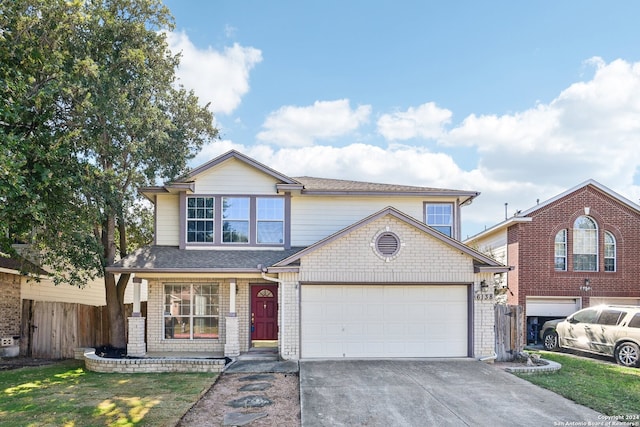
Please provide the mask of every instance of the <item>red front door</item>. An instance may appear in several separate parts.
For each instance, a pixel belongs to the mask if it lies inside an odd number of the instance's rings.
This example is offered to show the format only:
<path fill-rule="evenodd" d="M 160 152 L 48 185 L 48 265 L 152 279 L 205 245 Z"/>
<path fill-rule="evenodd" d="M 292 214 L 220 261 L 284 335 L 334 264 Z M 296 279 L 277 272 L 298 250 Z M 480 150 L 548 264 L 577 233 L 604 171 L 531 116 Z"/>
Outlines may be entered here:
<path fill-rule="evenodd" d="M 251 285 L 251 340 L 278 340 L 277 317 L 278 306 L 277 301 L 277 285 Z"/>

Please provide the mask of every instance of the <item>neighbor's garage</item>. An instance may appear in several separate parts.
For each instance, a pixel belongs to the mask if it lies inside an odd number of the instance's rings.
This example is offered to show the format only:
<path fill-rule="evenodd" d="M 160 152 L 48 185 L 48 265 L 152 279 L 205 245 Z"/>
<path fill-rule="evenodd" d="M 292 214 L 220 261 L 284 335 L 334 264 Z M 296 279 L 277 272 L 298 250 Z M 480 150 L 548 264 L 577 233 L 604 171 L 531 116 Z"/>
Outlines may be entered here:
<path fill-rule="evenodd" d="M 544 297 L 526 297 L 526 316 L 531 317 L 532 316 L 558 318 L 568 316 L 581 308 L 581 304 L 582 302 L 580 298 Z"/>
<path fill-rule="evenodd" d="M 431 357 L 467 357 L 469 353 L 469 286 L 453 285 L 430 286 L 406 285 L 327 285 L 302 284 L 301 289 L 301 358 L 338 358 Z"/>

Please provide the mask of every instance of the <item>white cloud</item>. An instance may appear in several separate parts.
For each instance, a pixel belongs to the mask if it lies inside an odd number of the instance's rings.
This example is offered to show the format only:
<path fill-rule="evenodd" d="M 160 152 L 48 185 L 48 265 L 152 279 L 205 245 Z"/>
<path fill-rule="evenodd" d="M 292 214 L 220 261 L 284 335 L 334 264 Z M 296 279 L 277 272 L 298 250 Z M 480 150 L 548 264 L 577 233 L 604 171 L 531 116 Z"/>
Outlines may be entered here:
<path fill-rule="evenodd" d="M 637 146 L 640 139 L 640 64 L 617 60 L 607 64 L 601 58 L 593 58 L 587 62 L 596 68 L 592 79 L 573 84 L 563 91 L 549 104 L 539 104 L 526 111 L 498 116 L 471 115 L 440 140 L 443 145 L 475 148 L 479 155 L 478 170 L 483 194 L 469 211 L 475 211 L 478 219 L 484 219 L 489 225 L 490 212 L 499 212 L 499 207 L 509 201 L 508 211 L 511 216 L 514 211 L 528 209 L 536 204 L 592 178 L 632 200 L 638 200 L 639 189 L 633 182 L 640 165 L 640 151 Z"/>
<path fill-rule="evenodd" d="M 263 125 L 264 131 L 258 133 L 257 140 L 273 143 L 284 147 L 309 146 L 319 139 L 327 140 L 348 134 L 356 130 L 359 126 L 368 121 L 371 111 L 371 106 L 365 105 L 352 109 L 348 99 L 343 99 L 332 101 L 316 101 L 313 105 L 304 107 L 290 106 L 285 106 L 270 114 Z"/>
<path fill-rule="evenodd" d="M 458 125 L 440 136 L 438 142 L 443 152 L 435 152 L 423 147 L 399 145 L 382 147 L 371 144 L 350 144 L 341 147 L 311 146 L 316 139 L 350 134 L 369 117 L 371 107 L 350 108 L 347 100 L 317 103 L 309 107 L 285 107 L 270 116 L 268 131 L 278 134 L 283 149 L 261 144 L 244 146 L 228 141 L 215 142 L 203 151 L 201 163 L 232 148 L 236 149 L 290 176 L 305 175 L 478 191 L 482 192 L 472 205 L 463 209 L 463 236 L 472 235 L 505 219 L 505 202 L 508 217 L 518 210 L 526 210 L 591 178 L 635 202 L 640 199 L 640 186 L 634 184 L 640 168 L 640 64 L 619 60 L 607 63 L 597 57 L 588 62 L 595 67 L 592 78 L 570 85 L 549 103 L 535 105 L 528 110 L 502 115 L 470 115 Z M 476 160 L 474 165 L 462 169 L 454 157 L 461 152 L 472 152 Z M 418 117 L 421 106 L 405 111 L 406 116 Z M 401 114 L 389 114 L 389 123 L 402 122 Z M 406 135 L 396 130 L 394 135 Z"/>
<path fill-rule="evenodd" d="M 452 112 L 446 109 L 439 108 L 435 103 L 430 102 L 421 105 L 416 108 L 410 107 L 405 111 L 382 115 L 377 122 L 378 131 L 385 139 L 395 141 L 416 138 L 430 139 L 439 137 L 443 135 L 445 126 L 451 122 Z"/>
<path fill-rule="evenodd" d="M 193 90 L 203 103 L 211 102 L 211 110 L 215 113 L 230 114 L 240 105 L 242 98 L 249 90 L 249 73 L 262 59 L 261 51 L 252 47 L 243 47 L 236 43 L 231 47 L 227 47 L 221 52 L 211 49 L 199 49 L 192 43 L 184 32 L 166 34 L 170 50 L 175 53 L 182 52 L 181 62 L 177 74 L 182 84 L 187 88 Z"/>
<path fill-rule="evenodd" d="M 275 149 L 267 145 L 241 145 L 228 140 L 224 140 L 207 145 L 193 161 L 193 167 L 202 164 L 221 154 L 233 149 L 241 152 L 289 176 L 309 176 L 411 185 L 428 186 L 439 188 L 456 188 L 461 185 L 465 187 L 463 178 L 467 174 L 457 166 L 451 157 L 441 153 L 432 153 L 426 149 L 400 145 L 387 148 L 357 143 L 342 147 L 323 146 L 282 148 Z M 456 179 L 457 183 L 452 183 L 452 177 Z"/>

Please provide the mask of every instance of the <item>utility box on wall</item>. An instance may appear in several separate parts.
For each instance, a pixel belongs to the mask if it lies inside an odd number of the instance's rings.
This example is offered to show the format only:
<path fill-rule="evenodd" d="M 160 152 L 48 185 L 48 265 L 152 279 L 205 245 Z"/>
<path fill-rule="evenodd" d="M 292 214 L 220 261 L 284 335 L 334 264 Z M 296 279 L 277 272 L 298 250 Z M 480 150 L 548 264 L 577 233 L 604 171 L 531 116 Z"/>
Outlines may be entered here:
<path fill-rule="evenodd" d="M 0 340 L 0 357 L 17 357 L 19 354 L 19 337 L 2 337 Z"/>

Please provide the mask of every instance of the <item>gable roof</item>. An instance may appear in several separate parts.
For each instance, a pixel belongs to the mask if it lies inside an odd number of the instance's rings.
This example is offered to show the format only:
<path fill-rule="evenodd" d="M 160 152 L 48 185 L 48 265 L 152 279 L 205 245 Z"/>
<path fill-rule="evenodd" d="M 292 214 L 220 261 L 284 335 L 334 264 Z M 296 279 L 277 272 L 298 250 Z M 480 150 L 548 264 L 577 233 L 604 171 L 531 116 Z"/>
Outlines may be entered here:
<path fill-rule="evenodd" d="M 151 199 L 148 195 L 156 193 L 170 193 L 174 191 L 186 190 L 194 192 L 195 187 L 194 182 L 199 175 L 231 159 L 235 159 L 272 177 L 283 185 L 296 189 L 301 189 L 302 185 L 297 181 L 235 150 L 231 150 L 193 169 L 186 174 L 162 186 L 147 186 L 140 189 L 140 193 Z"/>
<path fill-rule="evenodd" d="M 460 205 L 470 204 L 480 193 L 476 191 L 455 190 L 403 185 L 376 183 L 359 181 L 309 177 L 308 176 L 293 178 L 283 174 L 235 150 L 231 150 L 192 170 L 187 174 L 161 186 L 148 186 L 140 189 L 140 193 L 152 200 L 151 194 L 168 193 L 180 191 L 194 191 L 197 176 L 231 159 L 235 159 L 272 177 L 277 181 L 276 188 L 280 191 L 298 191 L 303 194 L 332 195 L 375 195 L 431 196 L 457 197 L 461 199 Z"/>
<path fill-rule="evenodd" d="M 457 240 L 449 237 L 441 233 L 429 226 L 413 218 L 394 208 L 389 206 L 313 244 L 274 264 L 268 271 L 277 271 L 280 267 L 285 268 L 297 262 L 303 257 L 344 236 L 364 226 L 385 216 L 389 215 L 417 229 L 451 247 L 471 257 L 474 261 L 478 270 L 501 272 L 509 271 L 507 267 L 490 257 L 469 247 Z"/>
<path fill-rule="evenodd" d="M 286 184 L 300 184 L 299 182 L 239 152 L 235 150 L 231 150 L 202 165 L 191 170 L 187 175 L 176 180 L 176 182 L 190 182 L 194 180 L 196 176 L 218 165 L 231 159 L 235 159 L 263 172 L 264 173 Z"/>
<path fill-rule="evenodd" d="M 466 243 L 474 241 L 487 236 L 491 234 L 507 228 L 515 223 L 529 222 L 533 219 L 528 216 L 571 194 L 583 188 L 590 186 L 640 214 L 640 206 L 591 178 L 557 195 L 513 216 L 475 235 L 470 237 L 464 241 Z"/>

